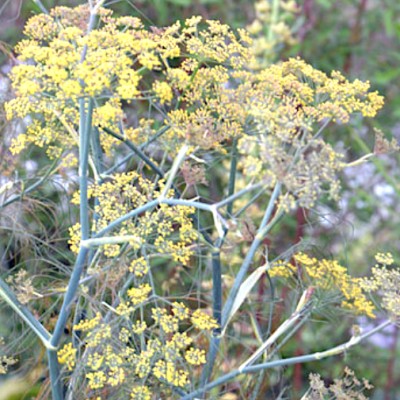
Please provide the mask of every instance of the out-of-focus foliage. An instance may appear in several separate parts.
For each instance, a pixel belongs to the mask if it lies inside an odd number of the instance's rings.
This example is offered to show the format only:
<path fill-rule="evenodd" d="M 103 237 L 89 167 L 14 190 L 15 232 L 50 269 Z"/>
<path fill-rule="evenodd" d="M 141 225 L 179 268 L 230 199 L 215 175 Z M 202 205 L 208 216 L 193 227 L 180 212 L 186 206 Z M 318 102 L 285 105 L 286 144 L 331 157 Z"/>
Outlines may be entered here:
<path fill-rule="evenodd" d="M 400 138 L 399 118 L 400 114 L 400 4 L 391 0 L 342 0 L 338 1 L 320 0 L 304 0 L 298 3 L 300 10 L 293 22 L 295 42 L 279 47 L 279 55 L 282 59 L 299 54 L 315 67 L 324 71 L 341 70 L 346 77 L 369 80 L 373 89 L 383 94 L 387 105 L 377 118 L 378 124 L 386 137 Z M 278 253 L 283 243 L 296 243 L 296 232 L 302 224 L 307 225 L 302 235 L 314 244 L 317 252 L 338 254 L 352 265 L 356 275 L 368 270 L 366 261 L 377 250 L 396 252 L 400 245 L 399 201 L 400 189 L 400 178 L 397 155 L 384 155 L 370 163 L 361 165 L 347 173 L 343 185 L 351 190 L 345 192 L 340 206 L 322 207 L 314 214 L 307 214 L 305 221 L 294 214 L 280 239 L 278 233 L 270 247 Z M 48 184 L 27 203 L 24 210 L 15 207 L 2 223 L 2 228 L 13 229 L 13 238 L 1 237 L 0 244 L 10 257 L 1 264 L 8 266 L 23 266 L 35 271 L 43 271 L 41 262 L 31 260 L 40 259 L 44 263 L 58 253 L 56 268 L 61 268 L 71 261 L 71 255 L 57 242 L 60 236 L 66 236 L 71 216 L 59 217 L 66 210 L 58 205 L 62 196 L 59 191 L 60 181 L 66 178 L 67 170 L 60 170 L 58 181 Z M 256 11 L 251 2 L 244 0 L 143 0 L 115 2 L 111 7 L 118 13 L 140 16 L 147 26 L 163 26 L 198 13 L 208 19 L 218 19 L 237 27 L 251 25 L 256 17 Z M 367 354 L 361 349 L 353 350 L 349 363 L 359 376 L 364 376 L 373 381 L 377 399 L 382 390 L 397 396 L 395 380 L 400 377 L 390 377 L 390 347 L 393 352 L 396 348 L 389 339 L 397 337 L 395 332 L 390 332 Z M 21 39 L 21 32 L 26 19 L 40 10 L 32 1 L 7 1 L 0 8 L 0 48 L 4 53 L 0 61 L 4 72 L 16 61 L 10 49 Z M 49 167 L 36 150 L 24 154 L 19 163 L 5 151 L 7 144 L 2 147 L 1 171 L 11 175 L 18 172 L 24 182 L 37 174 L 44 175 Z M 351 148 L 366 152 L 374 147 L 375 136 L 372 129 L 355 121 L 350 129 L 342 128 L 338 148 Z M 302 334 L 301 345 L 293 344 L 284 349 L 289 353 L 315 351 L 322 345 L 329 346 L 328 335 L 320 337 L 305 329 Z M 343 366 L 339 359 L 315 364 L 322 376 L 339 376 Z M 43 227 L 56 219 L 62 221 L 54 232 L 54 242 Z M 56 5 L 77 5 L 81 1 L 42 1 L 48 9 Z M 339 319 L 331 315 L 337 326 L 336 337 L 347 337 L 348 333 Z M 307 387 L 307 373 L 316 369 L 306 365 L 302 371 L 302 384 Z M 55 203 L 47 203 L 40 212 L 41 199 L 45 197 Z M 216 191 L 223 180 L 211 182 Z M 32 159 L 40 159 L 32 172 Z M 336 130 L 330 139 L 337 144 L 337 134 Z M 286 376 L 286 381 L 292 380 L 292 368 Z M 42 239 L 52 244 L 48 247 L 42 247 Z M 251 226 L 242 230 L 252 236 Z M 349 157 L 357 158 L 357 151 L 353 150 Z M 281 389 L 277 387 L 270 390 L 277 395 Z M 375 372 L 370 369 L 372 359 L 375 363 Z M 54 216 L 48 213 L 49 207 L 54 210 Z M 40 284 L 46 287 L 46 276 Z M 27 337 L 26 347 L 33 343 Z M 7 321 L 6 326 L 12 329 L 11 322 Z M 237 326 L 238 331 L 246 328 Z M 4 130 L 8 128 L 2 121 Z M 314 345 L 318 339 L 318 348 Z"/>

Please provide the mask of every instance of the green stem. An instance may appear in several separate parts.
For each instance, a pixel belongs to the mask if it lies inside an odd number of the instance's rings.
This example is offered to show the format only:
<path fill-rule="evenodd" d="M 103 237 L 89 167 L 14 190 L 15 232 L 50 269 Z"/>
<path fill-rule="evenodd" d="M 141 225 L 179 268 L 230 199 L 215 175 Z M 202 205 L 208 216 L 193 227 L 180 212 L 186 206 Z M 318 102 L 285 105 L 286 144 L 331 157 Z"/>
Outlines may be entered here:
<path fill-rule="evenodd" d="M 171 128 L 169 126 L 165 126 L 159 130 L 155 135 L 150 138 L 149 138 L 147 142 L 138 147 L 142 150 L 148 146 L 150 144 L 155 141 L 159 138 L 166 132 Z"/>
<path fill-rule="evenodd" d="M 103 153 L 101 146 L 100 139 L 100 134 L 99 130 L 96 126 L 93 130 L 90 141 L 93 158 L 94 163 L 95 167 L 98 172 L 100 176 L 96 176 L 96 184 L 101 186 L 102 181 L 101 176 L 104 168 Z M 94 211 L 93 214 L 93 221 L 92 226 L 96 228 L 100 216 L 98 212 Z M 94 200 L 94 209 L 97 210 L 100 205 L 99 197 L 98 199 L 97 195 Z M 92 260 L 94 256 L 94 252 L 91 250 L 89 253 L 88 257 L 89 265 Z M 92 235 L 95 235 L 95 230 L 94 232 L 92 228 Z"/>
<path fill-rule="evenodd" d="M 237 169 L 238 147 L 237 146 L 238 141 L 237 138 L 235 138 L 232 145 L 231 160 L 229 179 L 228 186 L 228 198 L 234 194 L 235 190 L 236 177 Z M 232 201 L 228 203 L 227 211 L 229 215 L 232 214 L 233 208 L 233 199 Z"/>
<path fill-rule="evenodd" d="M 144 144 L 137 147 L 132 143 L 133 142 L 128 142 L 130 143 L 134 146 L 135 146 L 135 150 L 130 154 L 126 156 L 119 162 L 106 171 L 104 171 L 103 175 L 108 175 L 113 172 L 124 164 L 131 158 L 135 155 L 140 155 L 136 152 L 138 151 L 142 154 L 144 154 L 143 151 L 144 147 L 145 148 L 151 143 L 156 140 L 160 137 L 167 131 L 170 130 L 168 126 L 161 128 L 158 132 L 145 143 Z M 120 139 L 116 136 L 112 135 L 115 137 L 120 140 L 122 139 L 127 145 L 127 140 L 120 136 L 121 135 L 115 134 L 121 137 L 121 139 Z M 112 134 L 116 133 L 112 131 Z"/>
<path fill-rule="evenodd" d="M 178 172 L 180 167 L 186 156 L 189 146 L 186 144 L 184 144 L 179 151 L 175 159 L 169 172 L 168 178 L 164 188 L 161 194 L 161 198 L 165 198 L 168 194 L 169 190 L 173 187 L 173 182 Z"/>
<path fill-rule="evenodd" d="M 81 240 L 85 240 L 89 238 L 89 230 L 88 197 L 88 171 L 89 149 L 90 140 L 92 128 L 93 104 L 93 99 L 89 99 L 87 114 L 85 108 L 85 100 L 81 98 L 79 103 L 80 113 L 80 137 L 79 156 L 80 162 L 79 166 L 80 198 L 80 214 L 81 236 Z"/>
<path fill-rule="evenodd" d="M 160 204 L 160 202 L 157 198 L 156 200 L 151 201 L 142 206 L 137 208 L 117 219 L 113 221 L 107 226 L 98 232 L 94 235 L 94 238 L 100 238 L 114 229 L 124 222 L 135 217 L 140 214 L 145 212 L 155 207 Z"/>

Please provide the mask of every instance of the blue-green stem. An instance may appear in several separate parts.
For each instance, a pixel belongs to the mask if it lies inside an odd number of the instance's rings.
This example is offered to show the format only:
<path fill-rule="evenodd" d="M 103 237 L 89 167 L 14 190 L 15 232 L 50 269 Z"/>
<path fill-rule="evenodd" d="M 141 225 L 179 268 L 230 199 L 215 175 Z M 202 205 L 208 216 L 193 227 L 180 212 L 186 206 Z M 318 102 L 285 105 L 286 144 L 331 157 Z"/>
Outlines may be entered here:
<path fill-rule="evenodd" d="M 180 400 L 191 400 L 216 387 L 222 385 L 231 380 L 236 378 L 242 374 L 257 373 L 269 369 L 292 365 L 300 363 L 310 362 L 341 354 L 357 344 L 392 324 L 393 323 L 389 320 L 382 323 L 375 328 L 357 337 L 352 337 L 349 341 L 328 350 L 311 354 L 273 361 L 258 364 L 249 366 L 240 371 L 236 370 L 224 375 L 219 378 L 181 398 Z"/>
<path fill-rule="evenodd" d="M 55 351 L 47 350 L 47 354 L 49 367 L 51 387 L 52 391 L 52 400 L 60 400 L 64 399 L 64 393 L 63 386 L 61 380 L 61 373 L 60 368 L 57 357 L 57 352 Z"/>
<path fill-rule="evenodd" d="M 20 303 L 14 293 L 4 280 L 0 278 L 0 297 L 25 321 L 30 328 L 38 337 L 42 342 L 47 349 L 52 347 L 50 342 L 51 336 L 50 334 L 43 326 L 34 316 L 28 308 Z"/>
<path fill-rule="evenodd" d="M 264 192 L 266 188 L 263 184 L 263 183 L 253 185 L 249 186 L 235 193 L 229 193 L 228 197 L 215 204 L 216 209 L 217 208 L 221 208 L 227 205 L 227 211 L 228 215 L 232 214 L 233 207 L 233 203 L 236 199 L 249 192 L 259 188 L 263 188 L 262 189 L 260 194 Z"/>
<path fill-rule="evenodd" d="M 108 175 L 116 170 L 123 165 L 130 159 L 136 155 L 138 155 L 136 151 L 132 151 L 132 153 L 131 153 L 126 156 L 119 162 L 107 170 L 103 172 L 103 175 L 107 176 Z M 163 134 L 170 128 L 168 127 L 169 126 L 161 128 L 152 138 L 150 138 L 146 143 L 136 148 L 143 153 L 142 150 L 148 145 L 159 138 Z"/>
<path fill-rule="evenodd" d="M 237 165 L 238 150 L 237 145 L 237 139 L 235 138 L 233 142 L 232 147 L 231 161 L 229 178 L 228 187 L 228 198 L 234 194 L 235 190 L 236 179 Z M 226 204 L 228 204 L 227 210 L 228 214 L 232 214 L 233 206 L 233 200 Z M 222 203 L 221 201 L 220 204 Z"/>
<path fill-rule="evenodd" d="M 249 400 L 257 400 L 259 397 L 260 391 L 264 382 L 265 371 L 263 369 L 259 374 L 254 388 L 252 391 L 251 396 Z"/>
<path fill-rule="evenodd" d="M 222 328 L 224 328 L 228 320 L 235 299 L 241 285 L 253 260 L 255 254 L 260 244 L 261 244 L 272 225 L 268 223 L 275 207 L 275 202 L 279 195 L 281 190 L 281 184 L 277 183 L 273 191 L 263 218 L 256 235 L 245 258 L 245 259 L 236 276 L 234 283 L 230 292 L 222 313 Z"/>
<path fill-rule="evenodd" d="M 213 206 L 211 205 L 195 201 L 179 199 L 161 198 L 160 203 L 171 205 L 171 206 L 176 205 L 191 207 L 192 207 L 196 208 L 200 210 L 212 212 L 213 208 Z"/>
<path fill-rule="evenodd" d="M 264 337 L 268 337 L 269 336 L 271 332 L 273 319 L 275 292 L 275 288 L 268 270 L 267 271 L 266 269 L 265 274 L 269 283 L 270 289 L 270 303 L 269 307 L 268 324 L 266 332 Z"/>
<path fill-rule="evenodd" d="M 110 223 L 107 227 L 104 228 L 92 237 L 96 238 L 100 238 L 113 229 L 117 227 L 122 223 L 136 216 L 153 208 L 162 203 L 170 205 L 180 205 L 189 207 L 193 207 L 198 209 L 211 212 L 215 209 L 219 207 L 218 202 L 215 206 L 195 201 L 186 200 L 178 199 L 167 199 L 164 198 L 160 199 L 155 199 L 136 209 L 135 209 Z M 239 192 L 233 195 L 232 195 L 228 202 L 232 201 L 238 197 L 239 197 Z M 240 195 L 249 191 L 255 187 L 250 187 L 241 191 L 240 190 Z M 223 206 L 226 202 L 223 202 Z"/>
<path fill-rule="evenodd" d="M 255 194 L 244 206 L 234 213 L 233 217 L 235 218 L 235 219 L 240 217 L 251 205 L 255 203 L 258 198 L 265 192 L 266 188 L 263 188 Z"/>
<path fill-rule="evenodd" d="M 101 128 L 108 134 L 119 140 L 125 144 L 128 148 L 132 150 L 134 154 L 135 154 L 146 164 L 158 175 L 163 178 L 164 176 L 164 172 L 148 157 L 141 151 L 139 147 L 138 147 L 132 142 L 121 135 L 106 127 Z"/>
<path fill-rule="evenodd" d="M 207 361 L 202 372 L 201 379 L 201 386 L 205 385 L 209 379 L 212 373 L 219 348 L 221 339 L 221 331 L 222 299 L 222 281 L 221 258 L 221 249 L 228 231 L 225 227 L 223 236 L 215 242 L 211 257 L 212 257 L 212 273 L 213 289 L 212 293 L 213 297 L 213 316 L 218 324 L 217 328 L 213 330 L 207 357 Z M 236 198 L 234 195 L 236 179 L 237 165 L 237 157 L 238 153 L 237 144 L 237 139 L 234 139 L 232 146 L 230 169 L 228 187 L 228 198 L 220 202 L 216 205 L 217 208 L 227 205 L 227 214 L 231 216 L 233 209 L 233 203 Z M 241 195 L 240 191 L 237 197 Z"/>
<path fill-rule="evenodd" d="M 89 236 L 88 190 L 88 166 L 90 138 L 92 129 L 93 100 L 89 98 L 87 111 L 85 98 L 81 98 L 79 102 L 80 114 L 79 137 L 80 135 L 79 152 L 79 176 L 80 198 L 80 212 L 81 240 L 87 240 Z M 66 323 L 71 311 L 71 306 L 79 286 L 79 281 L 85 265 L 88 249 L 81 246 L 78 255 L 71 276 L 51 341 L 53 347 L 58 348 Z M 48 358 L 53 398 L 53 400 L 63 400 L 63 391 L 56 351 L 48 351 L 49 356 Z"/>
<path fill-rule="evenodd" d="M 165 203 L 171 205 L 178 205 L 192 207 L 202 210 L 212 212 L 217 209 L 229 204 L 233 203 L 236 199 L 249 192 L 263 185 L 258 183 L 258 185 L 250 186 L 238 192 L 233 194 L 222 201 L 214 204 L 208 204 L 192 200 L 178 199 L 161 199 L 160 202 Z"/>
<path fill-rule="evenodd" d="M 80 214 L 81 236 L 81 240 L 85 240 L 89 238 L 89 232 L 90 228 L 89 225 L 88 202 L 88 171 L 89 149 L 92 127 L 93 105 L 93 100 L 89 98 L 87 114 L 85 107 L 85 99 L 81 98 L 79 102 L 80 114 L 80 119 L 79 136 L 80 141 L 79 150 L 79 176 L 80 198 Z"/>

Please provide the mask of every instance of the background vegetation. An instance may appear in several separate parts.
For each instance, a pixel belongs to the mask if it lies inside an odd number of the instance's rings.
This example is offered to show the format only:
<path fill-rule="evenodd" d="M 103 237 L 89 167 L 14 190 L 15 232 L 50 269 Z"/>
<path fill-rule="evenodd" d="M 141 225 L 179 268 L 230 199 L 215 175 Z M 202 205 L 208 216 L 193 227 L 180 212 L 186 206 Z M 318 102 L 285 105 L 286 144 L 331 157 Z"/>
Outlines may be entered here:
<path fill-rule="evenodd" d="M 400 3 L 389 0 L 303 0 L 298 3 L 298 13 L 290 20 L 294 41 L 282 44 L 275 49 L 273 56 L 276 60 L 284 60 L 291 56 L 299 55 L 315 67 L 323 71 L 340 70 L 348 77 L 369 80 L 373 89 L 377 89 L 385 98 L 386 105 L 373 124 L 379 127 L 387 138 L 400 138 L 400 68 Z M 390 252 L 399 260 L 400 238 L 400 184 L 399 155 L 381 155 L 348 171 L 343 178 L 344 193 L 339 205 L 327 202 L 310 212 L 299 209 L 293 212 L 270 243 L 270 247 L 277 252 L 289 244 L 312 247 L 314 252 L 327 255 L 351 266 L 353 275 L 365 275 L 377 250 Z M 65 243 L 58 238 L 68 236 L 68 229 L 74 219 L 65 203 L 66 196 L 71 194 L 72 188 L 67 185 L 69 178 L 61 173 L 25 198 L 24 207 L 13 212 L 23 213 L 23 220 L 8 212 L 0 212 L 0 254 L 1 268 L 6 271 L 26 263 L 36 274 L 39 286 L 46 287 L 46 268 L 51 268 L 47 262 L 52 259 L 58 269 L 71 262 L 72 257 Z M 370 380 L 375 386 L 370 398 L 387 400 L 400 398 L 400 377 L 398 360 L 400 355 L 398 328 L 393 327 L 352 350 L 350 356 L 345 355 L 287 369 L 284 373 L 286 378 L 277 381 L 278 388 L 265 388 L 276 395 L 283 389 L 284 382 L 291 382 L 294 387 L 284 394 L 290 398 L 296 398 L 309 386 L 308 375 L 315 370 L 328 381 L 342 375 L 344 365 L 350 366 L 357 374 Z M 162 26 L 196 15 L 201 15 L 208 19 L 218 19 L 234 27 L 250 25 L 256 17 L 255 5 L 246 0 L 127 0 L 110 2 L 110 7 L 118 14 L 139 16 L 149 26 Z M 39 393 L 45 365 L 44 356 L 39 348 L 32 348 L 33 336 L 21 330 L 20 321 L 3 305 L 0 316 L 0 337 L 15 332 L 21 360 L 14 368 L 18 375 L 0 382 L 0 399 L 29 398 Z M 21 38 L 23 26 L 29 17 L 40 11 L 38 5 L 28 0 L 4 0 L 0 7 L 0 95 L 6 97 L 9 88 L 5 76 L 15 62 L 13 47 Z M 38 150 L 33 149 L 16 159 L 8 151 L 11 130 L 19 129 L 0 117 L 1 138 L 0 149 L 0 169 L 2 176 L 13 176 L 20 186 L 28 187 L 36 176 L 44 176 L 49 167 L 48 161 L 39 157 Z M 328 134 L 335 145 L 344 149 L 351 148 L 351 158 L 355 159 L 374 147 L 374 127 L 356 120 L 352 124 L 333 129 Z M 330 347 L 329 335 L 315 335 L 305 326 L 284 351 L 300 355 Z M 331 314 L 329 318 L 335 327 L 334 337 L 340 342 L 348 337 L 348 319 Z M 58 5 L 76 6 L 80 1 L 49 1 L 42 1 L 48 9 Z M 216 192 L 224 179 L 216 177 L 210 183 Z M 42 312 L 51 315 L 51 304 L 44 301 Z M 15 391 L 16 379 L 23 394 L 6 395 Z M 17 343 L 11 343 L 6 346 L 11 350 Z M 30 365 L 35 360 L 43 360 L 34 366 Z M 261 318 L 267 315 L 260 309 Z M 360 319 L 357 323 L 363 326 L 364 321 Z"/>

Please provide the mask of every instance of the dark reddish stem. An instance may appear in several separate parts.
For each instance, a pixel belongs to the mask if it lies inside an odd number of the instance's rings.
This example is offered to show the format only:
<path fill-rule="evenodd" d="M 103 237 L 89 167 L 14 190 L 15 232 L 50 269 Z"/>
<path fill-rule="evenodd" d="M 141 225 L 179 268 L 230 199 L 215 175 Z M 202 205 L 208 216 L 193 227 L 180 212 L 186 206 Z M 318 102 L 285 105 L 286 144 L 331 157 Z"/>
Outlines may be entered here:
<path fill-rule="evenodd" d="M 395 330 L 393 334 L 393 340 L 390 347 L 391 358 L 390 359 L 387 366 L 387 383 L 386 381 L 384 400 L 391 400 L 391 394 L 392 390 L 396 387 L 395 384 L 395 372 L 396 356 L 396 352 L 397 344 L 399 336 L 399 328 L 395 325 Z"/>
<path fill-rule="evenodd" d="M 350 32 L 350 37 L 349 42 L 352 47 L 357 44 L 361 41 L 362 27 L 362 19 L 366 9 L 367 5 L 367 0 L 361 0 L 357 9 L 357 13 L 356 18 Z M 352 49 L 350 48 L 345 60 L 343 70 L 347 75 L 351 71 L 352 63 Z"/>
<path fill-rule="evenodd" d="M 315 11 L 316 7 L 314 3 L 314 0 L 304 0 L 303 8 L 302 13 L 305 19 L 305 21 L 298 33 L 299 40 L 302 42 L 310 31 L 311 31 L 316 23 L 317 19 Z"/>

